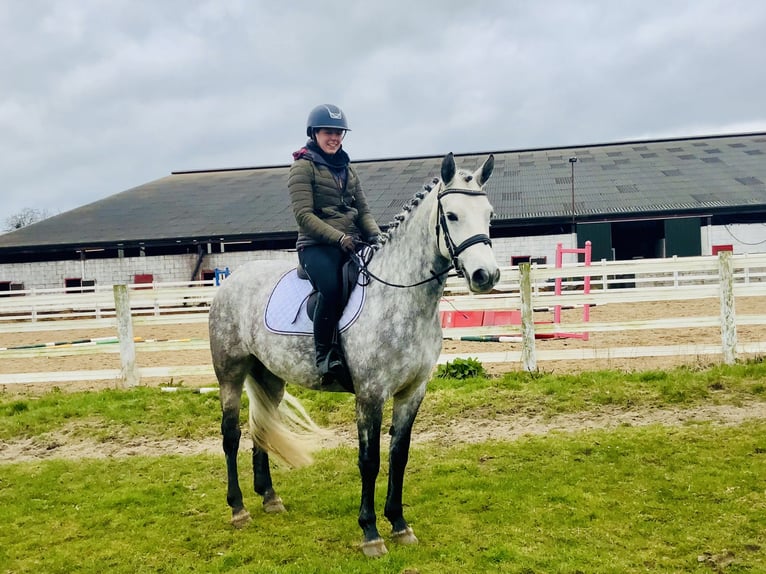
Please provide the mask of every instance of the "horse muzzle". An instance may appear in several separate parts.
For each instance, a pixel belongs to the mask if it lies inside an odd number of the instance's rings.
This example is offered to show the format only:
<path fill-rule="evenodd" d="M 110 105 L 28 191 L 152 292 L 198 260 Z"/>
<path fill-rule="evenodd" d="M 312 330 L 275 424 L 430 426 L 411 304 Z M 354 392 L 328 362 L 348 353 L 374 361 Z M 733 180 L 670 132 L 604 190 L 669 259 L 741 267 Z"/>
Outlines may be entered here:
<path fill-rule="evenodd" d="M 489 269 L 481 267 L 472 272 L 469 278 L 469 287 L 473 293 L 488 293 L 497 284 L 500 278 L 500 270 L 496 267 L 493 269 Z"/>

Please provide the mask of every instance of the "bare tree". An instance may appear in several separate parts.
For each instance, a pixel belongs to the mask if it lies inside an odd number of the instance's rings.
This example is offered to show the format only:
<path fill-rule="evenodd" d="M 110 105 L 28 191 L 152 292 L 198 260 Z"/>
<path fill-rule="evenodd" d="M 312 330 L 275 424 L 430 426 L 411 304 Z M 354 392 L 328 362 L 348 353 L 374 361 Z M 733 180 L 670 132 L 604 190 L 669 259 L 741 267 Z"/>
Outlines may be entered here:
<path fill-rule="evenodd" d="M 21 211 L 6 218 L 3 230 L 6 231 L 11 231 L 19 229 L 47 218 L 51 215 L 46 209 L 24 208 Z"/>

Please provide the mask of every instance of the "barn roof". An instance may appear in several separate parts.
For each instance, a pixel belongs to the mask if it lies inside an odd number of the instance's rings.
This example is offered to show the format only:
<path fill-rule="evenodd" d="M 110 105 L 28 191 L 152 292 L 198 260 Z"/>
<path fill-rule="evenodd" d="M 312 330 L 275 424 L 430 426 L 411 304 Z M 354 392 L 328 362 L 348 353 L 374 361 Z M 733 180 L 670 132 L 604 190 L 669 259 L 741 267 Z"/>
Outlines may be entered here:
<path fill-rule="evenodd" d="M 564 222 L 572 216 L 572 166 L 568 158 L 574 157 L 574 209 L 579 222 L 642 216 L 664 217 L 682 214 L 710 214 L 730 212 L 766 212 L 766 133 L 743 134 L 610 143 L 555 148 L 495 151 L 495 171 L 486 188 L 498 216 L 492 227 Z M 41 247 L 130 244 L 184 240 L 201 241 L 258 237 L 264 239 L 294 234 L 296 229 L 286 186 L 289 165 L 179 172 L 61 214 L 13 232 L 0 235 L 0 250 Z M 423 184 L 439 174 L 441 155 L 354 162 L 376 219 L 384 226 Z M 488 153 L 456 154 L 458 166 L 475 170 L 486 157 Z"/>

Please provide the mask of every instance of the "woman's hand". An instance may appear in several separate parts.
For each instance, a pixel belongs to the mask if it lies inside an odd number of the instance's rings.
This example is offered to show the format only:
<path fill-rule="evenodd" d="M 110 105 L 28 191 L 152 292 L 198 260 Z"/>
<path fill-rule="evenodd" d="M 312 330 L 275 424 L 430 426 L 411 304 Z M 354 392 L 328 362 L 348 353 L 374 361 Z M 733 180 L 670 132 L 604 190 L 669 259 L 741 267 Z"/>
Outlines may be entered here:
<path fill-rule="evenodd" d="M 340 239 L 338 243 L 343 251 L 350 253 L 354 252 L 355 248 L 354 240 L 351 236 L 344 234 Z"/>

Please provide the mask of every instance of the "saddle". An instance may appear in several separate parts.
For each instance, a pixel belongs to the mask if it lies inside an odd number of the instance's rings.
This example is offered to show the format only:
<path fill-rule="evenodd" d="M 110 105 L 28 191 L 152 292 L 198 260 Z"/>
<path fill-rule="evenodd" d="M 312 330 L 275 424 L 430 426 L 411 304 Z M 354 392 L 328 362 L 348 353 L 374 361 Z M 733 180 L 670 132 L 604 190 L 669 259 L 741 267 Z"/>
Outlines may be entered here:
<path fill-rule="evenodd" d="M 350 259 L 342 266 L 342 293 L 341 302 L 344 309 L 350 300 L 351 293 L 356 285 L 360 270 L 358 265 L 355 260 Z M 306 301 L 305 309 L 309 319 L 313 321 L 314 313 L 316 306 L 318 291 L 314 288 L 309 295 Z M 299 264 L 296 270 L 298 278 L 309 281 L 311 280 L 303 267 Z"/>

